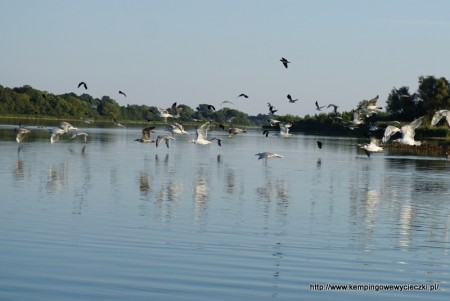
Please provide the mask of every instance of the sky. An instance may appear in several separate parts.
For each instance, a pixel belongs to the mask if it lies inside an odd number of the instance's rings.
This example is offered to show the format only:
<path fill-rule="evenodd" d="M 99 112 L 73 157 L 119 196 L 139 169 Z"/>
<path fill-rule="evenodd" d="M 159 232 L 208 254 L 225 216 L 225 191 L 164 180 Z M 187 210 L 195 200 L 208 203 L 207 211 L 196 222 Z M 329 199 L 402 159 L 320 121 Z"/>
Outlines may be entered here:
<path fill-rule="evenodd" d="M 301 117 L 317 113 L 314 103 L 318 101 L 320 105 L 337 104 L 340 111 L 350 111 L 362 100 L 380 96 L 378 103 L 384 110 L 386 100 L 393 87 L 408 86 L 411 94 L 417 90 L 419 77 L 430 75 L 450 79 L 450 1 L 380 0 L 375 1 L 355 0 L 268 1 L 262 0 L 87 0 L 71 1 L 49 0 L 0 0 L 0 85 L 11 88 L 25 85 L 54 94 L 73 93 L 79 95 L 87 93 L 98 99 L 105 95 L 114 99 L 121 105 L 141 104 L 166 108 L 174 102 L 187 105 L 194 109 L 200 104 L 213 104 L 218 110 L 222 101 L 234 102 L 225 106 L 253 115 L 268 113 L 267 101 L 273 104 L 281 115 L 289 114 Z M 282 56 L 291 62 L 286 70 L 280 61 Z M 87 83 L 88 91 L 76 87 L 81 80 Z M 288 103 L 287 94 L 299 99 L 296 103 Z M 242 93 L 248 94 L 249 98 L 236 97 Z M 118 93 L 119 89 L 126 93 L 126 97 Z"/>

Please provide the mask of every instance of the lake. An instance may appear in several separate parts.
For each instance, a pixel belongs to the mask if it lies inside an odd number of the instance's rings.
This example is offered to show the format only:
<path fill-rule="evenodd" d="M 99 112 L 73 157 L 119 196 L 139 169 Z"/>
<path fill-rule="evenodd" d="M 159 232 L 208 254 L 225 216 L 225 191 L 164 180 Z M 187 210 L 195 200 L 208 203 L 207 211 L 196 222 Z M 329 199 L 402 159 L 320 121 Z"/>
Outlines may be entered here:
<path fill-rule="evenodd" d="M 31 127 L 32 132 L 21 144 L 17 144 L 10 125 L 2 125 L 0 129 L 0 243 L 0 300 L 296 300 L 304 299 L 313 300 L 449 300 L 450 258 L 450 162 L 447 158 L 404 155 L 387 150 L 368 157 L 356 146 L 358 139 L 297 134 L 288 138 L 265 136 L 258 130 L 250 130 L 231 139 L 217 127 L 208 136 L 223 138 L 222 144 L 196 145 L 188 142 L 193 136 L 176 136 L 169 146 L 134 142 L 141 136 L 140 128 L 83 128 L 89 134 L 87 142 L 62 136 L 57 143 L 51 144 L 47 130 Z M 261 160 L 254 154 L 266 151 L 282 154 L 285 158 Z M 166 131 L 159 126 L 153 137 Z M 316 146 L 317 139 L 323 142 L 322 150 Z"/>

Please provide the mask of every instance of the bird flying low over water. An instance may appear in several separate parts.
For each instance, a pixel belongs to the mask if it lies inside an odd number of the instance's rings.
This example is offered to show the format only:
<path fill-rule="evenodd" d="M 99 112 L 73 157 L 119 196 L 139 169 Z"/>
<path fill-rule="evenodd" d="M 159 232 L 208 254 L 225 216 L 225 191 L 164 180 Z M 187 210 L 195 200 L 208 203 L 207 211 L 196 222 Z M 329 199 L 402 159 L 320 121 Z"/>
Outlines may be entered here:
<path fill-rule="evenodd" d="M 320 141 L 316 141 L 317 145 L 318 148 L 321 149 L 322 149 L 323 143 Z"/>
<path fill-rule="evenodd" d="M 142 130 L 142 137 L 134 140 L 135 141 L 137 141 L 141 143 L 153 143 L 154 141 L 150 139 L 151 133 L 155 127 L 153 126 L 149 126 L 151 127 L 147 127 Z"/>
<path fill-rule="evenodd" d="M 275 126 L 281 122 L 278 120 L 273 119 L 269 119 L 268 121 L 272 127 Z"/>
<path fill-rule="evenodd" d="M 126 98 L 126 94 L 122 91 L 118 90 L 120 91 L 117 93 L 124 95 Z"/>
<path fill-rule="evenodd" d="M 287 96 L 287 97 L 290 103 L 294 103 L 299 100 L 297 99 L 293 99 L 289 93 Z"/>
<path fill-rule="evenodd" d="M 83 137 L 84 143 L 88 142 L 87 141 L 87 138 L 88 134 L 84 132 L 74 131 L 71 136 L 70 139 L 73 139 L 77 137 Z"/>
<path fill-rule="evenodd" d="M 87 84 L 85 82 L 81 82 L 78 84 L 78 87 L 79 89 L 82 85 L 87 91 L 88 87 L 87 89 Z"/>
<path fill-rule="evenodd" d="M 274 153 L 270 152 L 265 152 L 261 153 L 258 153 L 254 155 L 259 156 L 258 159 L 258 160 L 262 159 L 279 158 L 283 158 L 284 156 Z"/>
<path fill-rule="evenodd" d="M 123 128 L 126 127 L 120 123 L 120 122 L 113 118 L 114 119 L 112 119 L 115 126 Z"/>
<path fill-rule="evenodd" d="M 169 141 L 171 140 L 175 140 L 175 138 L 173 136 L 169 135 L 159 135 L 158 137 L 157 135 L 156 146 L 157 147 L 158 147 L 161 141 L 164 140 L 167 147 L 168 149 L 169 147 Z"/>
<path fill-rule="evenodd" d="M 388 142 L 391 137 L 397 132 L 401 133 L 402 137 L 393 141 L 398 142 L 400 142 L 398 143 L 409 145 L 421 145 L 421 141 L 416 141 L 414 140 L 415 132 L 416 128 L 420 126 L 423 120 L 424 116 L 423 116 L 419 118 L 418 118 L 410 123 L 401 127 L 400 129 L 394 126 L 390 125 L 386 127 L 382 141 L 384 144 Z"/>
<path fill-rule="evenodd" d="M 30 133 L 32 132 L 28 129 L 24 128 L 20 126 L 19 128 L 14 128 L 14 132 L 16 133 L 16 141 L 17 143 L 21 143 L 24 139 L 25 135 Z"/>
<path fill-rule="evenodd" d="M 376 152 L 381 152 L 384 150 L 382 146 L 381 148 L 379 145 L 379 140 L 374 138 L 371 138 L 369 144 L 359 145 L 365 152 L 368 157 L 370 158 L 371 153 Z"/>
<path fill-rule="evenodd" d="M 168 111 L 164 109 L 158 107 L 157 109 L 159 113 L 159 116 L 164 119 L 164 122 L 167 122 L 167 118 L 170 117 L 175 117 L 172 114 L 168 113 Z"/>
<path fill-rule="evenodd" d="M 283 57 L 279 60 L 283 63 L 283 64 L 285 68 L 288 68 L 288 63 L 292 63 Z"/>
<path fill-rule="evenodd" d="M 246 133 L 246 130 L 245 129 L 235 128 L 229 128 L 228 130 L 229 136 L 227 137 L 231 138 L 235 136 L 240 133 Z"/>
<path fill-rule="evenodd" d="M 210 140 L 207 139 L 209 128 L 210 130 L 210 122 L 206 122 L 196 129 L 195 134 L 196 132 L 196 138 L 190 141 L 195 144 L 205 145 L 213 143 L 212 142 L 212 141 L 216 140 L 218 141 L 218 145 L 221 146 L 221 142 L 222 140 L 218 138 L 213 138 Z"/>
<path fill-rule="evenodd" d="M 179 124 L 180 123 L 176 123 L 172 125 L 168 128 L 169 133 L 170 131 L 172 135 L 179 134 L 184 135 L 188 135 L 189 133 L 185 131 L 183 125 Z"/>

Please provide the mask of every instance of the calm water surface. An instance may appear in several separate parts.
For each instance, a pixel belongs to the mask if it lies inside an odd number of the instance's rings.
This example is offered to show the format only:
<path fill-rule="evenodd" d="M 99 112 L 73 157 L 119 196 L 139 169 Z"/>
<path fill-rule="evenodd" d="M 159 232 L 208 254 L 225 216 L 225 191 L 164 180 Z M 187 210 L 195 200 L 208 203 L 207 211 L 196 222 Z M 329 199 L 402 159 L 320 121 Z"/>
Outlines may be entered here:
<path fill-rule="evenodd" d="M 450 162 L 443 158 L 407 156 L 386 152 L 372 155 L 370 159 L 355 147 L 355 139 L 296 135 L 290 138 L 264 137 L 258 130 L 228 139 L 223 132 L 213 131 L 210 136 L 224 136 L 223 146 L 212 145 L 202 146 L 189 143 L 193 136 L 178 136 L 169 148 L 133 142 L 140 136 L 140 129 L 85 129 L 89 134 L 88 143 L 63 137 L 52 146 L 45 129 L 34 129 L 21 145 L 16 143 L 10 126 L 0 126 L 0 300 L 297 300 L 304 299 L 381 300 L 449 300 L 450 242 Z M 357 284 L 439 285 L 438 291 L 319 291 L 311 288 L 328 285 Z M 285 155 L 282 159 L 258 160 L 254 153 L 270 151 Z M 316 148 L 316 139 L 323 140 L 323 149 Z"/>

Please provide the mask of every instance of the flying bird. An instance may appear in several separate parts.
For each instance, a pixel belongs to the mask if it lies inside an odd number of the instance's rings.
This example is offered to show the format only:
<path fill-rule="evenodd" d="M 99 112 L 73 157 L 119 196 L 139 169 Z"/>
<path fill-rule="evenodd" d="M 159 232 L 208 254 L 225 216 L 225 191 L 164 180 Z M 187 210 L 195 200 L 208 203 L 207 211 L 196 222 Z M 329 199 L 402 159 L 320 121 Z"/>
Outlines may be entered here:
<path fill-rule="evenodd" d="M 240 133 L 246 133 L 246 130 L 245 129 L 235 128 L 229 128 L 228 130 L 229 136 L 227 137 L 231 138 L 235 136 Z"/>
<path fill-rule="evenodd" d="M 333 107 L 333 110 L 334 114 L 335 114 L 339 113 L 337 111 L 338 106 L 334 104 L 330 104 L 326 107 L 328 108 Z"/>
<path fill-rule="evenodd" d="M 176 123 L 172 125 L 168 128 L 169 133 L 170 131 L 173 137 L 175 134 L 188 135 L 189 133 L 185 131 L 183 125 L 179 124 L 180 123 Z"/>
<path fill-rule="evenodd" d="M 288 93 L 287 97 L 290 103 L 295 103 L 295 102 L 299 100 L 297 99 L 292 99 L 291 95 L 289 94 Z"/>
<path fill-rule="evenodd" d="M 195 144 L 205 145 L 210 144 L 213 142 L 211 141 L 217 140 L 218 141 L 218 145 L 221 146 L 221 142 L 222 140 L 218 138 L 213 138 L 209 140 L 207 139 L 207 135 L 210 128 L 210 122 L 208 121 L 200 126 L 200 127 L 196 129 L 195 134 L 196 132 L 196 138 L 190 141 Z"/>
<path fill-rule="evenodd" d="M 126 98 L 126 94 L 122 91 L 118 90 L 120 91 L 117 93 L 124 95 Z"/>
<path fill-rule="evenodd" d="M 184 108 L 180 105 L 177 106 L 177 102 L 174 102 L 172 105 L 171 109 L 172 111 L 173 118 L 179 118 L 180 116 L 180 114 L 183 109 Z"/>
<path fill-rule="evenodd" d="M 214 106 L 212 105 L 208 105 L 207 108 L 212 111 L 215 111 L 216 110 Z"/>
<path fill-rule="evenodd" d="M 126 127 L 120 123 L 120 122 L 113 118 L 114 119 L 112 119 L 115 126 L 122 128 Z"/>
<path fill-rule="evenodd" d="M 167 118 L 170 117 L 175 117 L 166 110 L 158 107 L 157 109 L 159 113 L 159 116 L 164 119 L 164 122 L 167 122 Z"/>
<path fill-rule="evenodd" d="M 288 63 L 292 63 L 283 57 L 279 60 L 283 63 L 283 64 L 285 68 L 288 68 Z"/>
<path fill-rule="evenodd" d="M 381 148 L 379 145 L 379 140 L 374 138 L 370 138 L 370 143 L 368 144 L 360 145 L 360 149 L 361 148 L 365 151 L 366 155 L 370 158 L 371 153 L 376 152 L 381 152 L 384 150 L 382 146 Z"/>
<path fill-rule="evenodd" d="M 79 89 L 82 85 L 87 91 L 88 87 L 87 89 L 87 84 L 85 82 L 81 82 L 78 84 L 78 87 Z"/>
<path fill-rule="evenodd" d="M 230 101 L 224 100 L 226 101 L 221 102 L 220 105 L 222 105 L 226 103 L 233 104 L 234 106 L 234 103 Z"/>
<path fill-rule="evenodd" d="M 435 126 L 443 117 L 445 117 L 448 125 L 450 129 L 450 110 L 439 110 L 437 111 L 436 111 L 432 118 L 431 122 L 431 126 Z"/>
<path fill-rule="evenodd" d="M 325 106 L 319 106 L 318 101 L 315 102 L 317 112 L 318 111 L 322 111 L 323 108 L 325 108 Z"/>
<path fill-rule="evenodd" d="M 322 149 L 323 143 L 321 141 L 317 141 L 317 147 L 320 149 Z"/>
<path fill-rule="evenodd" d="M 26 134 L 28 134 L 32 132 L 28 129 L 24 128 L 20 126 L 19 128 L 15 128 L 14 131 L 16 134 L 16 141 L 17 143 L 21 143 L 24 139 Z"/>
<path fill-rule="evenodd" d="M 240 97 L 248 98 L 248 95 L 247 95 L 243 93 L 242 93 L 239 95 L 237 96 Z"/>
<path fill-rule="evenodd" d="M 164 140 L 167 147 L 168 149 L 169 147 L 169 141 L 171 140 L 175 140 L 175 138 L 170 135 L 159 135 L 158 137 L 157 135 L 156 146 L 157 147 L 158 147 L 161 141 Z"/>
<path fill-rule="evenodd" d="M 263 133 L 263 135 L 267 136 L 265 137 L 267 138 L 269 134 L 269 131 L 268 130 L 264 130 Z"/>
<path fill-rule="evenodd" d="M 279 110 L 274 109 L 276 108 L 268 102 L 267 103 L 267 104 L 269 108 L 269 114 L 271 115 L 275 115 L 273 114 Z"/>
<path fill-rule="evenodd" d="M 421 141 L 416 141 L 414 140 L 415 132 L 416 128 L 420 126 L 423 120 L 424 116 L 423 116 L 419 118 L 406 125 L 402 126 L 400 129 L 394 126 L 390 125 L 386 127 L 383 138 L 382 139 L 383 144 L 387 143 L 392 136 L 397 132 L 401 133 L 402 137 L 393 141 L 398 142 L 402 144 L 411 145 L 421 145 Z"/>
<path fill-rule="evenodd" d="M 141 143 L 153 143 L 154 141 L 150 139 L 151 133 L 155 127 L 153 126 L 149 126 L 151 127 L 147 127 L 142 130 L 142 134 L 141 138 L 136 139 L 133 141 L 137 141 Z"/>
<path fill-rule="evenodd" d="M 279 158 L 283 158 L 283 156 L 275 153 L 269 152 L 265 152 L 261 153 L 258 153 L 254 155 L 259 156 L 258 159 L 258 160 L 262 159 Z"/>

